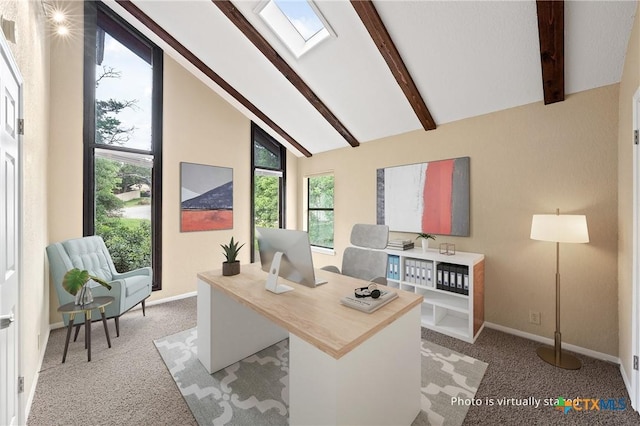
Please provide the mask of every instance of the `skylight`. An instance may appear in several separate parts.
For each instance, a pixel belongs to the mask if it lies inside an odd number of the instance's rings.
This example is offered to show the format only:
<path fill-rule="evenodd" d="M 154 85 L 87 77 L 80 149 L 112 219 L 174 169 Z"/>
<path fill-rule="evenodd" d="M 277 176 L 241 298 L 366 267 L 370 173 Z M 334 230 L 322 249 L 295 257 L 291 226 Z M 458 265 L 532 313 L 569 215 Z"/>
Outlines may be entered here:
<path fill-rule="evenodd" d="M 307 41 L 324 28 L 324 25 L 306 0 L 273 0 L 303 38 Z"/>
<path fill-rule="evenodd" d="M 298 58 L 331 35 L 335 35 L 315 5 L 311 1 L 303 0 L 267 0 L 258 5 L 255 11 L 275 34 L 294 55 Z"/>

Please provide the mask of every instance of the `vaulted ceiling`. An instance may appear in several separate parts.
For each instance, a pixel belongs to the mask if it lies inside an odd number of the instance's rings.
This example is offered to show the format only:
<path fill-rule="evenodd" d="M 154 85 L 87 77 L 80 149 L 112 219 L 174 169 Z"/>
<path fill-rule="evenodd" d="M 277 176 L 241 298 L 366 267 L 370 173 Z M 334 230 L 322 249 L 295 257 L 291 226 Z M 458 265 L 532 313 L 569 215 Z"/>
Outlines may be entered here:
<path fill-rule="evenodd" d="M 419 129 L 425 131 L 450 122 L 535 102 L 553 103 L 570 94 L 619 82 L 637 5 L 635 1 L 578 1 L 556 2 L 511 1 L 432 1 L 376 0 L 369 2 L 338 0 L 316 0 L 315 4 L 336 34 L 297 59 L 254 11 L 263 0 L 212 1 L 208 0 L 159 1 L 141 0 L 110 0 L 105 2 L 203 81 L 299 156 L 346 147 Z"/>

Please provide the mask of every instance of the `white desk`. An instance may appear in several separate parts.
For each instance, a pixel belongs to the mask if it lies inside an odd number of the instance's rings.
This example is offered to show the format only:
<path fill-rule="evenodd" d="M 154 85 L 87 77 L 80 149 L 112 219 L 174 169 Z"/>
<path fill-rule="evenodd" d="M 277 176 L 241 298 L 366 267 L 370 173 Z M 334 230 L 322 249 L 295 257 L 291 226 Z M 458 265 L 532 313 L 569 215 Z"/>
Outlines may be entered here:
<path fill-rule="evenodd" d="M 295 425 L 410 425 L 420 411 L 421 365 L 420 352 L 420 307 L 422 296 L 399 290 L 397 299 L 370 315 L 342 306 L 338 300 L 366 282 L 321 270 L 316 273 L 329 282 L 313 289 L 285 280 L 281 281 L 294 287 L 294 291 L 278 295 L 265 290 L 266 273 L 260 270 L 260 264 L 242 265 L 242 274 L 225 278 L 219 270 L 198 274 L 197 324 L 198 330 L 198 358 L 211 374 L 288 337 L 289 341 L 289 424 Z"/>

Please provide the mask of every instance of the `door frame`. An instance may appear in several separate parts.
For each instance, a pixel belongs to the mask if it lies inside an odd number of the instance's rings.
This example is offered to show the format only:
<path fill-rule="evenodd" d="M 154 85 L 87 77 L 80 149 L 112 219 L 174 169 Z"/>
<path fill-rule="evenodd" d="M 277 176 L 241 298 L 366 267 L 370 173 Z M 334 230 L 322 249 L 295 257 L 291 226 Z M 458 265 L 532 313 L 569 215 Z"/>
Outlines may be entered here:
<path fill-rule="evenodd" d="M 18 267 L 18 283 L 16 307 L 17 311 L 16 317 L 17 353 L 17 371 L 18 377 L 24 376 L 23 348 L 22 329 L 23 315 L 21 302 L 23 289 L 23 273 L 24 267 L 23 244 L 23 183 L 24 179 L 23 168 L 24 159 L 23 144 L 24 135 L 17 131 L 18 155 L 17 167 L 18 165 L 17 200 L 18 204 L 17 209 L 17 228 L 16 233 L 17 237 Z M 17 64 L 6 39 L 3 32 L 0 30 L 0 53 L 9 66 L 10 70 L 18 85 L 18 101 L 17 119 L 23 119 L 23 99 L 24 81 Z M 25 391 L 19 392 L 16 388 L 18 403 L 18 413 L 17 424 L 26 424 L 25 411 Z"/>
<path fill-rule="evenodd" d="M 633 247 L 632 270 L 632 331 L 631 360 L 635 356 L 640 356 L 640 250 L 640 149 L 640 145 L 635 144 L 632 138 L 633 148 L 633 235 L 632 241 Z M 640 411 L 640 370 L 633 369 L 633 365 L 631 371 L 631 391 L 630 399 L 633 407 L 636 411 Z M 633 97 L 632 114 L 633 129 L 632 132 L 640 128 L 640 86 L 636 91 Z"/>

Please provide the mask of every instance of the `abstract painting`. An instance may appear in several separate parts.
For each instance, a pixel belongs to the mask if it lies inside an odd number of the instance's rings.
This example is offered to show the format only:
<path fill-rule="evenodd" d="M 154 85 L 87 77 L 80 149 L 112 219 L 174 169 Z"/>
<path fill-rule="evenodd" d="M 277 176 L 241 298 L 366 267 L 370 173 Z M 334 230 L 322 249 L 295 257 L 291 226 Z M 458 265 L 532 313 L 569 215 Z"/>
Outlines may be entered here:
<path fill-rule="evenodd" d="M 233 229 L 233 170 L 229 168 L 182 162 L 181 167 L 181 232 Z"/>
<path fill-rule="evenodd" d="M 469 236 L 470 194 L 470 157 L 459 158 L 377 169 L 377 223 L 388 225 L 391 231 L 458 236 Z"/>

